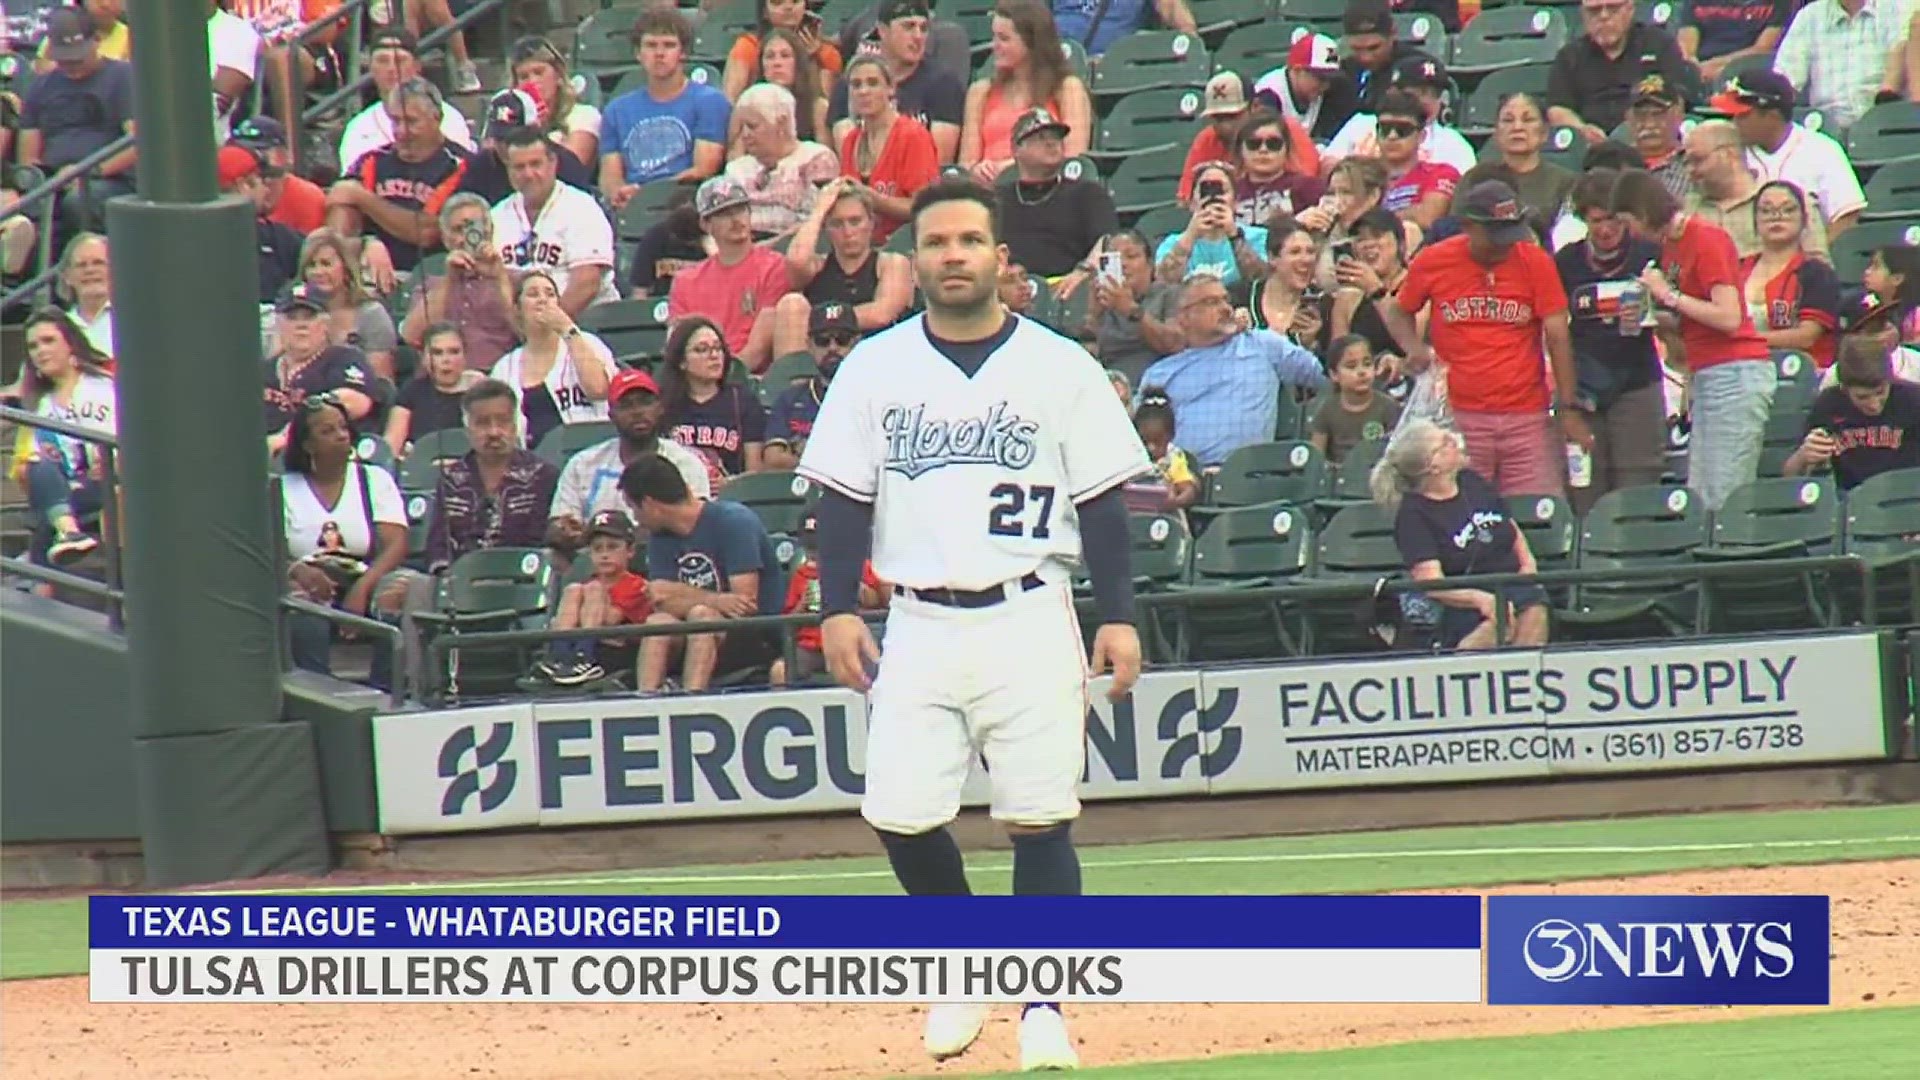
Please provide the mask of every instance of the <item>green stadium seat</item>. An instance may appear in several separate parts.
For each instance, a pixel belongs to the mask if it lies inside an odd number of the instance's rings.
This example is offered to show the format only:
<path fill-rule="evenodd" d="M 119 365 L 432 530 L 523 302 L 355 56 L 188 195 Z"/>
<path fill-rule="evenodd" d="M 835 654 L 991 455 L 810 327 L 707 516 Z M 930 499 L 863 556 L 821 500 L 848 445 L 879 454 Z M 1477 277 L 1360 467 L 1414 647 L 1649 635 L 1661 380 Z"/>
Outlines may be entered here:
<path fill-rule="evenodd" d="M 1186 579 L 1190 569 L 1193 540 L 1184 516 L 1177 513 L 1130 514 L 1129 523 L 1131 562 L 1136 593 L 1147 594 L 1170 591 Z M 1150 607 L 1144 610 L 1141 628 L 1145 639 L 1143 645 L 1150 662 L 1176 663 L 1185 661 L 1185 643 L 1180 631 L 1179 621 L 1163 609 Z"/>
<path fill-rule="evenodd" d="M 1394 537 L 1394 515 L 1371 501 L 1355 503 L 1337 511 L 1318 533 L 1309 584 L 1372 582 L 1405 577 L 1405 564 Z M 1354 597 L 1303 602 L 1309 627 L 1311 651 L 1316 655 L 1374 650 L 1378 646 L 1364 620 L 1354 617 L 1361 601 Z"/>
<path fill-rule="evenodd" d="M 1180 146 L 1136 154 L 1123 160 L 1107 183 L 1118 213 L 1125 220 L 1152 210 L 1176 204 L 1179 180 L 1183 174 L 1187 148 Z"/>
<path fill-rule="evenodd" d="M 1210 486 L 1209 506 L 1193 508 L 1197 511 L 1210 515 L 1229 508 L 1282 501 L 1306 508 L 1331 491 L 1329 469 L 1324 455 L 1310 443 L 1303 440 L 1287 440 L 1241 447 L 1228 455 Z"/>
<path fill-rule="evenodd" d="M 1133 227 L 1147 239 L 1149 255 L 1165 236 L 1178 233 L 1185 229 L 1191 218 L 1191 211 L 1183 205 L 1174 204 L 1156 208 L 1145 213 L 1136 220 Z"/>
<path fill-rule="evenodd" d="M 704 19 L 694 33 L 692 47 L 688 52 L 689 59 L 723 65 L 735 41 L 743 35 L 756 29 L 758 17 L 758 0 L 724 0 L 708 10 Z"/>
<path fill-rule="evenodd" d="M 421 490 L 402 489 L 403 506 L 408 522 L 408 556 L 406 564 L 411 568 L 422 571 L 426 570 L 427 543 L 431 522 L 431 506 L 434 493 L 433 489 Z"/>
<path fill-rule="evenodd" d="M 398 461 L 384 438 L 370 434 L 361 436 L 354 444 L 354 457 L 364 463 L 377 466 L 391 473 L 398 473 Z"/>
<path fill-rule="evenodd" d="M 778 565 L 784 573 L 790 574 L 801 565 L 805 557 L 805 549 L 795 536 L 785 533 L 771 533 L 770 536 Z"/>
<path fill-rule="evenodd" d="M 1180 631 L 1191 660 L 1251 659 L 1303 654 L 1306 632 L 1304 616 L 1295 605 L 1276 596 L 1230 596 L 1222 590 L 1245 590 L 1280 584 L 1302 576 L 1311 559 L 1312 533 L 1308 513 L 1290 503 L 1275 502 L 1232 509 L 1217 516 L 1195 542 L 1188 581 L 1173 586 L 1174 590 L 1194 594 L 1179 613 Z"/>
<path fill-rule="evenodd" d="M 1465 25 L 1455 41 L 1449 70 L 1456 75 L 1482 74 L 1502 69 L 1534 64 L 1550 63 L 1569 38 L 1569 23 L 1564 13 L 1551 8 L 1505 7 L 1481 13 Z"/>
<path fill-rule="evenodd" d="M 1540 571 L 1564 570 L 1570 568 L 1574 561 L 1578 532 L 1577 518 L 1569 502 L 1561 495 L 1513 495 L 1506 498 L 1507 512 L 1525 537 Z"/>
<path fill-rule="evenodd" d="M 617 436 L 617 431 L 611 421 L 588 421 L 579 423 L 563 424 L 554 428 L 541 439 L 535 452 L 541 458 L 561 468 L 576 453 L 601 444 Z"/>
<path fill-rule="evenodd" d="M 1796 350 L 1779 349 L 1772 352 L 1772 358 L 1776 368 L 1776 387 L 1770 410 L 1775 413 L 1791 412 L 1803 420 L 1807 408 L 1818 393 L 1821 373 L 1811 356 Z"/>
<path fill-rule="evenodd" d="M 1693 551 L 1695 561 L 1704 564 L 1828 555 L 1837 551 L 1841 502 L 1831 477 L 1800 476 L 1763 478 L 1736 489 L 1713 517 L 1708 544 Z M 1829 594 L 1830 572 L 1822 570 L 1705 580 L 1701 585 L 1703 629 L 1708 632 L 1798 629 L 1831 624 L 1834 608 Z"/>
<path fill-rule="evenodd" d="M 1312 28 L 1281 21 L 1269 21 L 1232 30 L 1212 53 L 1213 71 L 1233 71 L 1250 80 L 1256 80 L 1268 71 L 1284 66 L 1292 43 L 1300 35 L 1313 32 Z"/>
<path fill-rule="evenodd" d="M 582 328 L 599 335 L 615 356 L 623 361 L 635 356 L 656 359 L 661 355 L 667 335 L 667 300 L 663 296 L 614 301 L 593 305 L 583 311 L 578 321 Z"/>
<path fill-rule="evenodd" d="M 914 239 L 911 225 L 903 225 L 892 232 L 882 246 L 882 250 L 911 257 L 914 251 Z M 1013 170 L 1002 170 L 1005 172 Z"/>
<path fill-rule="evenodd" d="M 1636 4 L 1636 21 L 1643 24 L 1672 31 L 1675 23 L 1682 12 L 1683 5 L 1675 0 L 1639 0 Z"/>
<path fill-rule="evenodd" d="M 429 638 L 475 632 L 541 628 L 546 625 L 555 587 L 554 569 L 545 551 L 531 548 L 494 548 L 474 551 L 460 557 L 446 572 L 437 609 L 414 613 Z M 512 691 L 531 667 L 535 645 L 450 649 L 444 654 L 446 668 L 432 673 L 434 682 L 444 678 L 444 694 L 450 698 Z"/>
<path fill-rule="evenodd" d="M 1452 44 L 1444 25 L 1439 18 L 1427 12 L 1413 11 L 1404 11 L 1393 14 L 1397 40 L 1411 47 L 1416 48 L 1445 63 L 1450 60 Z"/>
<path fill-rule="evenodd" d="M 1342 35 L 1342 27 L 1349 0 L 1275 0 L 1272 7 L 1274 16 L 1292 23 L 1303 24 L 1318 32 L 1327 34 L 1338 40 Z"/>
<path fill-rule="evenodd" d="M 1544 63 L 1497 69 L 1487 74 L 1467 97 L 1459 123 L 1459 130 L 1468 135 L 1488 135 L 1494 130 L 1500 100 L 1511 93 L 1520 92 L 1545 94 L 1551 65 Z"/>
<path fill-rule="evenodd" d="M 1789 408 L 1770 411 L 1763 430 L 1762 452 L 1757 472 L 1758 477 L 1773 478 L 1782 476 L 1785 463 L 1805 437 L 1806 414 L 1804 409 L 1797 411 Z"/>
<path fill-rule="evenodd" d="M 1200 33 L 1211 40 L 1217 41 L 1234 28 L 1256 25 L 1266 19 L 1269 7 L 1268 0 L 1187 0 L 1187 6 Z"/>
<path fill-rule="evenodd" d="M 429 492 L 437 488 L 442 462 L 465 456 L 471 449 L 469 436 L 465 429 L 456 427 L 439 430 L 421 437 L 412 444 L 400 468 L 400 484 L 403 489 Z"/>
<path fill-rule="evenodd" d="M 596 12 L 580 23 L 576 31 L 570 69 L 587 74 L 597 74 L 607 69 L 619 69 L 636 67 L 636 58 L 630 35 L 633 26 L 643 9 L 641 4 L 612 7 Z"/>
<path fill-rule="evenodd" d="M 1171 87 L 1203 87 L 1212 74 L 1211 60 L 1204 42 L 1195 35 L 1169 30 L 1139 31 L 1116 40 L 1107 49 L 1095 71 L 1090 89 L 1096 99 L 1112 98 L 1144 89 Z"/>
<path fill-rule="evenodd" d="M 1109 114 L 1097 124 L 1093 149 L 1088 154 L 1099 162 L 1117 161 L 1133 153 L 1175 146 L 1186 149 L 1201 129 L 1202 91 L 1190 88 L 1160 88 L 1133 92 L 1119 99 Z"/>
<path fill-rule="evenodd" d="M 818 373 L 818 366 L 810 352 L 798 351 L 775 358 L 769 365 L 762 378 L 763 383 L 777 396 L 793 383 L 810 379 Z"/>
<path fill-rule="evenodd" d="M 1862 215 L 1862 220 L 1896 220 L 1910 222 L 1920 219 L 1920 157 L 1886 164 L 1873 173 L 1864 189 L 1868 204 Z"/>
<path fill-rule="evenodd" d="M 1920 159 L 1920 102 L 1903 101 L 1878 104 L 1867 110 L 1847 131 L 1845 144 L 1848 156 L 1857 170 L 1870 169 L 1897 161 Z"/>
<path fill-rule="evenodd" d="M 1331 465 L 1332 476 L 1329 493 L 1316 501 L 1316 506 L 1327 516 L 1355 505 L 1371 503 L 1370 478 L 1372 469 L 1384 453 L 1386 444 L 1385 439 L 1372 439 L 1357 443 L 1337 465 Z"/>
<path fill-rule="evenodd" d="M 1708 513 L 1698 494 L 1678 485 L 1661 484 L 1619 489 L 1602 496 L 1581 520 L 1575 565 L 1582 571 L 1617 571 L 1675 567 L 1675 575 L 1651 580 L 1584 582 L 1574 587 L 1569 604 L 1555 607 L 1555 640 L 1618 640 L 1687 633 L 1696 621 L 1698 591 L 1688 575 L 1693 553 L 1708 537 Z"/>
<path fill-rule="evenodd" d="M 817 496 L 812 484 L 803 477 L 788 471 L 762 471 L 742 474 L 729 479 L 717 494 L 718 497 L 743 504 L 755 511 L 770 532 L 794 534 Z"/>
<path fill-rule="evenodd" d="M 1897 244 L 1920 245 L 1920 224 L 1910 218 L 1864 222 L 1848 229 L 1832 242 L 1831 259 L 1836 274 L 1842 282 L 1859 282 L 1875 248 Z"/>
<path fill-rule="evenodd" d="M 1875 625 L 1910 624 L 1920 619 L 1920 467 L 1883 472 L 1857 485 L 1846 495 L 1842 540 L 1844 552 L 1867 560 L 1877 575 Z M 1855 617 L 1865 618 L 1851 576 L 1843 574 L 1837 576 L 1844 607 Z"/>
<path fill-rule="evenodd" d="M 940 17 L 953 20 L 966 29 L 971 46 L 971 53 L 977 57 L 991 51 L 991 22 L 998 0 L 945 0 L 940 6 Z"/>

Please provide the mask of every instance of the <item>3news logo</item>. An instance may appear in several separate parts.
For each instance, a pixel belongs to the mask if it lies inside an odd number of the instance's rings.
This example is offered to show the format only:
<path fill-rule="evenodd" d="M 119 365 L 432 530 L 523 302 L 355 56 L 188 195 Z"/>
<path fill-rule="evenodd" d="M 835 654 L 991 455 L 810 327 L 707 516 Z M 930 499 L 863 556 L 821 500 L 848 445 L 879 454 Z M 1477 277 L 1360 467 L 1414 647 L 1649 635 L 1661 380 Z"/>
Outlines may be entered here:
<path fill-rule="evenodd" d="M 1829 999 L 1830 915 L 1827 896 L 1497 896 L 1488 898 L 1488 1003 L 1496 1005 L 1826 1005 Z"/>

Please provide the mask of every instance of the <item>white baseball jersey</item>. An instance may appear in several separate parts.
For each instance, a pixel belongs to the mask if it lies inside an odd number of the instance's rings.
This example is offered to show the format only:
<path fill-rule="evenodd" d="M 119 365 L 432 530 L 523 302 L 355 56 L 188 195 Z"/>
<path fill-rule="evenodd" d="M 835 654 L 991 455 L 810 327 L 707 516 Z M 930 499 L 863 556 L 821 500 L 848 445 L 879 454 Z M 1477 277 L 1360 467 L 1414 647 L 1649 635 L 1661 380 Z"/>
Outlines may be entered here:
<path fill-rule="evenodd" d="M 872 561 L 879 578 L 912 588 L 984 589 L 1021 577 L 1052 561 L 1071 568 L 1081 557 L 1076 505 L 1152 468 L 1149 457 L 1101 366 L 1077 344 L 1032 321 L 1020 318 L 1010 338 L 970 377 L 929 342 L 922 314 L 865 339 L 844 360 L 831 383 L 797 470 L 809 479 L 876 507 Z"/>
<path fill-rule="evenodd" d="M 614 280 L 614 236 L 611 224 L 593 196 L 564 182 L 557 182 L 537 216 L 528 216 L 523 196 L 517 192 L 500 201 L 491 211 L 492 230 L 506 268 L 516 274 L 539 268 L 552 276 L 558 289 L 564 294 L 573 267 L 598 266 L 603 270 L 594 303 L 620 299 Z"/>

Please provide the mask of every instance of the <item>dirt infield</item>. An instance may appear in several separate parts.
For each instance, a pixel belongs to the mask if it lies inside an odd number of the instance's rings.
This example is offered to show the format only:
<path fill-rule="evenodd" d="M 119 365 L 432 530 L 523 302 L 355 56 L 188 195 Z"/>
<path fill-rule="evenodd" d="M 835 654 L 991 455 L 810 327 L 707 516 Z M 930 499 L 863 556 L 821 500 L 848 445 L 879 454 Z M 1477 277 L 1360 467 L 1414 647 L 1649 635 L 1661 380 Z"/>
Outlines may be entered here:
<path fill-rule="evenodd" d="M 0 1074 L 59 1078 L 139 1076 L 146 1080 L 216 1080 L 248 1075 L 437 1080 L 498 1077 L 519 1080 L 650 1080 L 960 1075 L 1015 1067 L 1015 1010 L 1001 1009 L 972 1052 L 937 1068 L 922 1054 L 917 1007 L 802 1005 L 775 1006 L 397 1005 L 381 1008 L 307 1005 L 193 1006 L 90 1005 L 80 977 L 0 984 Z M 1308 1050 L 1414 1041 L 1728 1019 L 1735 1011 L 1726 1008 L 1494 1009 L 1472 1006 L 1300 1006 L 1117 1005 L 1073 1007 L 1069 1017 L 1086 1066 L 1265 1051 Z M 1709 871 L 1500 889 L 1504 892 L 1697 893 L 1813 893 L 1833 896 L 1833 1003 L 1838 1008 L 1920 1003 L 1920 859 L 1883 862 Z"/>

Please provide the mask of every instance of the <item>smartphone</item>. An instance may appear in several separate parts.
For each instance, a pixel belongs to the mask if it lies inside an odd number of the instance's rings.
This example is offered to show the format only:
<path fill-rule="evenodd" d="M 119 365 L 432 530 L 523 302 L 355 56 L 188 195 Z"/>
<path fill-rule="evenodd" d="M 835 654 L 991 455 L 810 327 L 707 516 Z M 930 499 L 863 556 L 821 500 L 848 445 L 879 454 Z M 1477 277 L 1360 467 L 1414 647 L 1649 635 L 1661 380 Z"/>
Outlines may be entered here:
<path fill-rule="evenodd" d="M 1341 259 L 1356 259 L 1354 239 L 1350 238 L 1344 238 L 1333 242 L 1330 246 L 1331 256 L 1336 266 Z"/>
<path fill-rule="evenodd" d="M 1203 180 L 1198 189 L 1203 203 L 1218 202 L 1224 202 L 1227 197 L 1227 188 L 1225 182 L 1217 179 Z"/>
<path fill-rule="evenodd" d="M 1099 257 L 1099 273 L 1100 277 L 1114 284 L 1119 284 L 1123 277 L 1122 256 L 1117 252 L 1103 252 Z"/>

